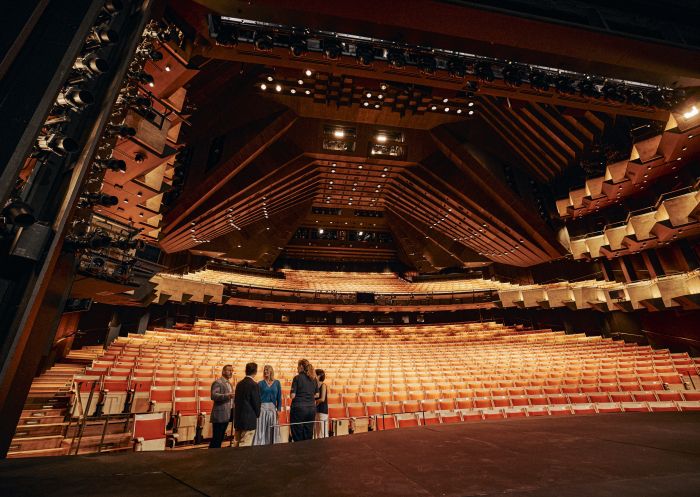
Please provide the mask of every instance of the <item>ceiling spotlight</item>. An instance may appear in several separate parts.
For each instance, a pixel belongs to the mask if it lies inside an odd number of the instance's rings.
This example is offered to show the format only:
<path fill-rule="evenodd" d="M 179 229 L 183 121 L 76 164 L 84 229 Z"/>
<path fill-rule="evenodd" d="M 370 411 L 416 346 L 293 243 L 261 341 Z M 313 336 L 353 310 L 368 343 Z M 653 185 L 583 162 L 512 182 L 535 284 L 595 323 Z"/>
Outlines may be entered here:
<path fill-rule="evenodd" d="M 522 75 L 520 69 L 511 62 L 502 69 L 502 76 L 505 83 L 509 86 L 514 87 L 519 87 L 522 83 Z"/>
<path fill-rule="evenodd" d="M 457 114 L 461 114 L 462 113 L 462 109 L 457 109 L 456 112 Z"/>
<path fill-rule="evenodd" d="M 33 211 L 32 207 L 28 204 L 20 200 L 13 200 L 4 207 L 2 214 L 7 218 L 11 224 L 22 227 L 26 227 L 34 224 L 36 220 Z"/>
<path fill-rule="evenodd" d="M 75 87 L 70 87 L 62 91 L 57 98 L 56 103 L 60 106 L 75 109 L 80 109 L 86 107 L 94 102 L 94 98 L 91 92 Z"/>
<path fill-rule="evenodd" d="M 574 85 L 574 81 L 570 78 L 564 75 L 560 74 L 554 79 L 554 85 L 557 92 L 561 94 L 576 94 L 576 89 Z"/>
<path fill-rule="evenodd" d="M 267 85 L 265 83 L 261 83 L 263 84 L 260 84 L 260 89 L 264 91 L 267 89 Z"/>
<path fill-rule="evenodd" d="M 337 129 L 333 131 L 333 136 L 336 138 L 344 138 L 344 130 L 342 129 Z"/>
<path fill-rule="evenodd" d="M 282 86 L 280 84 L 276 84 L 278 85 L 275 85 L 275 89 L 277 92 L 281 92 L 282 90 Z"/>
<path fill-rule="evenodd" d="M 300 86 L 304 84 L 304 81 L 301 79 L 300 79 L 297 81 Z"/>
<path fill-rule="evenodd" d="M 94 52 L 76 60 L 73 66 L 73 69 L 86 74 L 97 75 L 107 72 L 109 69 L 109 63 L 104 59 L 100 57 Z"/>
<path fill-rule="evenodd" d="M 540 70 L 533 69 L 529 75 L 530 86 L 534 89 L 541 91 L 548 91 L 550 85 L 548 75 L 544 72 Z"/>
<path fill-rule="evenodd" d="M 384 98 L 383 94 L 379 94 L 378 93 L 377 98 L 381 100 L 382 99 Z"/>
<path fill-rule="evenodd" d="M 296 89 L 292 88 L 291 90 L 290 88 L 290 93 L 293 94 L 297 93 L 296 92 Z"/>
<path fill-rule="evenodd" d="M 434 74 L 437 67 L 437 62 L 434 56 L 427 55 L 421 55 L 419 59 L 419 66 L 422 71 L 427 74 Z"/>
<path fill-rule="evenodd" d="M 305 75 L 308 77 L 310 77 L 312 75 L 312 71 L 310 69 L 306 69 L 305 71 Z"/>
<path fill-rule="evenodd" d="M 304 93 L 307 95 L 310 95 L 311 91 L 307 89 Z"/>
<path fill-rule="evenodd" d="M 164 69 L 166 72 L 170 72 L 171 71 L 171 67 L 170 65 L 166 65 L 165 64 Z"/>
<path fill-rule="evenodd" d="M 474 73 L 478 80 L 483 81 L 490 82 L 494 82 L 495 76 L 491 64 L 485 61 L 480 61 L 475 63 L 474 68 Z"/>
<path fill-rule="evenodd" d="M 396 68 L 404 68 L 406 64 L 406 57 L 403 51 L 396 49 L 389 49 L 387 55 L 387 59 L 390 65 Z"/>
<path fill-rule="evenodd" d="M 375 109 L 378 109 L 382 106 L 378 103 L 377 102 L 374 106 Z"/>
<path fill-rule="evenodd" d="M 382 83 L 381 85 L 380 83 L 380 88 L 383 92 L 384 91 L 387 89 L 387 85 L 386 83 Z"/>
<path fill-rule="evenodd" d="M 124 173 L 127 169 L 125 161 L 117 159 L 113 159 L 100 160 L 96 160 L 94 164 L 100 169 L 108 169 L 114 172 Z"/>
<path fill-rule="evenodd" d="M 323 234 L 324 233 L 324 229 L 321 228 L 318 230 L 319 234 Z"/>
<path fill-rule="evenodd" d="M 273 76 L 269 75 L 268 75 L 266 79 L 267 79 L 268 82 L 272 82 L 274 80 Z"/>
<path fill-rule="evenodd" d="M 436 109 L 437 111 L 437 107 L 436 105 L 432 105 L 431 108 L 431 110 L 435 111 Z"/>
<path fill-rule="evenodd" d="M 321 42 L 321 46 L 324 53 L 327 58 L 332 60 L 336 60 L 341 56 L 342 52 L 342 46 L 340 41 L 336 39 L 323 39 Z"/>
<path fill-rule="evenodd" d="M 44 151 L 56 153 L 58 155 L 62 155 L 77 152 L 79 148 L 79 144 L 73 139 L 59 133 L 51 133 L 51 134 L 39 136 L 36 143 L 38 148 Z"/>
<path fill-rule="evenodd" d="M 366 94 L 366 98 L 371 98 L 372 96 L 371 92 L 367 92 Z"/>
<path fill-rule="evenodd" d="M 299 57 L 303 55 L 307 52 L 307 41 L 305 38 L 296 36 L 291 39 L 289 47 L 290 51 L 294 57 Z"/>
<path fill-rule="evenodd" d="M 271 51 L 274 46 L 273 38 L 271 34 L 266 32 L 256 32 L 254 38 L 254 45 L 257 50 L 264 51 Z"/>
<path fill-rule="evenodd" d="M 359 63 L 366 66 L 371 65 L 374 60 L 374 51 L 371 45 L 362 44 L 356 47 L 356 57 Z"/>
<path fill-rule="evenodd" d="M 358 236 L 363 236 L 364 232 L 363 231 L 359 231 L 358 234 Z"/>
<path fill-rule="evenodd" d="M 385 134 L 378 134 L 376 137 L 376 141 L 381 143 L 385 143 L 387 140 L 387 135 Z"/>
<path fill-rule="evenodd" d="M 369 102 L 365 101 L 364 103 L 363 101 L 363 106 L 366 107 L 370 106 L 369 105 Z"/>
<path fill-rule="evenodd" d="M 453 58 L 448 61 L 447 66 L 448 72 L 450 76 L 457 78 L 463 78 L 466 73 L 466 67 L 465 63 L 461 59 Z"/>
<path fill-rule="evenodd" d="M 475 112 L 473 111 L 475 110 L 469 110 L 468 113 L 469 116 L 473 116 Z"/>
<path fill-rule="evenodd" d="M 450 108 L 449 107 L 445 107 L 444 110 L 445 112 L 449 112 L 450 110 Z"/>

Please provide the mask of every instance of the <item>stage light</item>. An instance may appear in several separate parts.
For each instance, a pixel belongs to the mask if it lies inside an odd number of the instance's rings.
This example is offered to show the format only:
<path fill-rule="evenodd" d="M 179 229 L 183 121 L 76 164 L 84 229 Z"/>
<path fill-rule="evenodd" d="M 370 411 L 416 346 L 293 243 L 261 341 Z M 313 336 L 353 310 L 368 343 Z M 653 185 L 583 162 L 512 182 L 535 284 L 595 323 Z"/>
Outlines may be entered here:
<path fill-rule="evenodd" d="M 396 49 L 388 49 L 387 59 L 390 65 L 396 68 L 404 68 L 406 64 L 406 57 L 403 51 Z"/>
<path fill-rule="evenodd" d="M 306 91 L 305 89 L 305 94 L 308 95 L 310 95 L 311 91 L 307 89 Z"/>
<path fill-rule="evenodd" d="M 46 151 L 55 153 L 58 155 L 70 154 L 78 151 L 79 145 L 75 140 L 59 133 L 50 133 L 50 134 L 39 136 L 37 140 L 37 145 L 39 149 Z"/>
<path fill-rule="evenodd" d="M 455 58 L 448 60 L 447 66 L 448 72 L 450 76 L 457 78 L 463 78 L 466 73 L 466 66 L 463 60 Z"/>
<path fill-rule="evenodd" d="M 336 129 L 335 131 L 334 129 L 333 136 L 336 138 L 343 138 L 344 136 L 344 130 L 342 129 Z"/>
<path fill-rule="evenodd" d="M 92 53 L 77 59 L 73 65 L 73 69 L 85 74 L 94 75 L 103 74 L 109 70 L 109 63 L 104 59 L 100 57 L 95 53 Z"/>
<path fill-rule="evenodd" d="M 299 85 L 303 85 L 304 83 L 305 82 L 301 79 L 299 79 L 298 82 Z"/>
<path fill-rule="evenodd" d="M 699 111 L 698 109 L 694 104 L 689 110 L 683 113 L 683 117 L 686 119 L 690 119 L 698 115 Z"/>
<path fill-rule="evenodd" d="M 513 87 L 517 87 L 521 86 L 522 82 L 522 75 L 520 69 L 511 63 L 510 63 L 504 67 L 502 71 L 502 76 L 505 83 L 509 86 Z"/>
<path fill-rule="evenodd" d="M 290 93 L 292 94 L 296 94 L 296 90 L 297 89 L 293 88 L 291 90 L 290 88 Z"/>
<path fill-rule="evenodd" d="M 267 89 L 267 85 L 265 83 L 261 83 L 263 84 L 260 84 L 260 89 L 264 91 Z"/>
<path fill-rule="evenodd" d="M 327 58 L 333 60 L 337 59 L 341 56 L 342 52 L 342 46 L 340 42 L 336 39 L 323 39 L 321 42 L 321 46 L 324 53 Z"/>
<path fill-rule="evenodd" d="M 380 88 L 382 91 L 386 91 L 387 89 L 387 85 L 386 83 L 382 83 L 381 85 L 380 83 Z"/>
<path fill-rule="evenodd" d="M 271 51 L 274 46 L 273 38 L 271 34 L 264 32 L 259 33 L 255 32 L 254 43 L 255 48 L 261 51 Z"/>
<path fill-rule="evenodd" d="M 475 63 L 474 68 L 474 73 L 478 80 L 483 81 L 490 82 L 494 82 L 495 76 L 491 64 L 485 61 L 480 61 Z"/>
<path fill-rule="evenodd" d="M 157 50 L 150 50 L 148 53 L 148 58 L 153 61 L 157 62 L 163 59 L 163 53 Z"/>
<path fill-rule="evenodd" d="M 171 70 L 171 66 L 169 65 L 165 65 L 164 69 L 166 72 L 170 72 Z"/>
<path fill-rule="evenodd" d="M 558 93 L 563 94 L 576 94 L 576 88 L 574 87 L 574 83 L 572 79 L 564 75 L 559 74 L 555 79 L 554 84 L 555 88 Z"/>
<path fill-rule="evenodd" d="M 127 169 L 125 161 L 117 159 L 113 159 L 100 160 L 96 160 L 95 163 L 96 166 L 101 169 L 108 169 L 114 172 L 124 173 Z"/>
<path fill-rule="evenodd" d="M 374 60 L 374 51 L 371 45 L 364 44 L 356 46 L 356 57 L 359 63 L 366 66 L 371 65 Z"/>
<path fill-rule="evenodd" d="M 359 231 L 358 234 L 358 236 L 363 236 L 364 234 L 364 232 L 363 231 Z"/>
<path fill-rule="evenodd" d="M 86 90 L 75 87 L 68 87 L 58 95 L 56 102 L 59 106 L 75 109 L 81 109 L 93 103 L 94 99 L 92 93 Z"/>
<path fill-rule="evenodd" d="M 437 66 L 437 63 L 435 58 L 429 55 L 421 55 L 419 59 L 419 66 L 422 71 L 427 74 L 434 74 Z"/>
<path fill-rule="evenodd" d="M 475 111 L 473 110 L 469 110 L 468 113 L 469 116 L 473 116 L 475 113 Z"/>
<path fill-rule="evenodd" d="M 119 36 L 117 32 L 108 28 L 105 26 L 100 26 L 92 29 L 86 40 L 86 43 L 96 45 L 103 45 L 114 44 L 119 40 Z"/>
<path fill-rule="evenodd" d="M 646 94 L 641 91 L 635 90 L 629 90 L 627 94 L 627 100 L 629 104 L 640 106 L 649 106 L 649 101 Z"/>
<path fill-rule="evenodd" d="M 282 86 L 278 84 L 276 86 L 275 84 L 275 89 L 277 92 L 281 92 L 282 90 Z"/>
<path fill-rule="evenodd" d="M 530 86 L 534 89 L 541 91 L 548 91 L 550 85 L 548 75 L 542 71 L 534 69 L 530 72 L 529 76 Z"/>
<path fill-rule="evenodd" d="M 462 109 L 457 109 L 456 112 L 457 114 L 461 114 L 462 113 Z"/>
<path fill-rule="evenodd" d="M 625 102 L 625 96 L 623 87 L 614 83 L 606 82 L 602 88 L 602 92 L 605 99 L 608 100 L 618 102 Z"/>
<path fill-rule="evenodd" d="M 32 207 L 28 204 L 20 200 L 11 200 L 5 207 L 2 212 L 4 216 L 8 219 L 10 223 L 16 226 L 25 227 L 32 225 L 36 222 Z"/>
<path fill-rule="evenodd" d="M 378 109 L 382 106 L 378 103 L 377 102 L 374 106 L 375 109 Z"/>
<path fill-rule="evenodd" d="M 450 108 L 449 107 L 445 107 L 444 110 L 445 112 L 449 112 L 450 110 Z"/>
<path fill-rule="evenodd" d="M 289 48 L 292 55 L 296 57 L 300 57 L 304 55 L 307 51 L 307 40 L 302 37 L 292 37 Z"/>
<path fill-rule="evenodd" d="M 437 107 L 436 105 L 432 105 L 431 108 L 431 110 L 435 111 L 436 109 L 437 111 Z"/>
<path fill-rule="evenodd" d="M 318 230 L 319 234 L 324 234 L 324 228 L 323 230 L 322 228 Z"/>
<path fill-rule="evenodd" d="M 579 92 L 582 96 L 591 97 L 596 97 L 600 96 L 600 92 L 599 92 L 595 83 L 589 76 L 584 79 L 578 82 L 578 88 Z"/>
<path fill-rule="evenodd" d="M 108 0 L 104 2 L 104 3 L 102 8 L 104 12 L 110 15 L 115 14 L 119 12 L 123 9 L 123 3 L 119 0 Z"/>
<path fill-rule="evenodd" d="M 312 75 L 312 71 L 310 69 L 306 69 L 305 71 L 305 75 L 308 77 L 310 77 Z"/>
<path fill-rule="evenodd" d="M 266 79 L 267 79 L 268 82 L 273 82 L 274 80 L 273 76 L 269 75 L 268 75 Z"/>
<path fill-rule="evenodd" d="M 131 74 L 132 77 L 139 82 L 143 84 L 149 84 L 153 83 L 154 80 L 152 75 L 143 71 L 139 71 Z"/>
<path fill-rule="evenodd" d="M 100 205 L 108 207 L 118 205 L 119 201 L 116 196 L 109 195 L 101 193 L 90 193 L 82 195 L 79 204 L 80 207 L 92 207 L 96 205 Z"/>
<path fill-rule="evenodd" d="M 376 141 L 380 143 L 385 143 L 387 140 L 387 135 L 385 134 L 378 134 L 376 137 Z"/>
<path fill-rule="evenodd" d="M 106 133 L 111 136 L 119 136 L 125 138 L 132 137 L 136 135 L 136 129 L 132 127 L 123 125 L 108 125 L 106 129 Z"/>
<path fill-rule="evenodd" d="M 365 101 L 364 103 L 363 101 L 363 106 L 366 107 L 370 106 L 369 105 L 369 102 Z"/>

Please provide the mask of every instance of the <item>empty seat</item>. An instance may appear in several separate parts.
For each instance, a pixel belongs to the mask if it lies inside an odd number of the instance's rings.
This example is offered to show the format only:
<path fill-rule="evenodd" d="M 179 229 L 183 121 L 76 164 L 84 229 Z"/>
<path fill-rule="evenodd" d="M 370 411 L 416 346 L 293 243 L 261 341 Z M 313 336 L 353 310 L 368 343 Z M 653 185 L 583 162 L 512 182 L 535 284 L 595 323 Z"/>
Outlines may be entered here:
<path fill-rule="evenodd" d="M 508 407 L 503 409 L 504 416 L 507 418 L 519 418 L 527 416 L 527 411 L 525 407 Z"/>
<path fill-rule="evenodd" d="M 397 414 L 396 418 L 399 428 L 404 428 L 420 426 L 421 424 L 421 417 L 414 414 Z"/>
<path fill-rule="evenodd" d="M 642 402 L 622 402 L 621 405 L 624 412 L 649 412 L 649 408 L 647 404 Z"/>
<path fill-rule="evenodd" d="M 571 408 L 574 414 L 581 415 L 596 414 L 595 404 L 591 403 L 572 403 Z"/>
<path fill-rule="evenodd" d="M 462 421 L 460 414 L 456 411 L 437 411 L 441 423 L 447 423 L 445 424 L 454 423 L 458 423 Z"/>
<path fill-rule="evenodd" d="M 597 403 L 596 408 L 599 413 L 618 413 L 623 412 L 620 403 L 615 403 L 608 402 L 604 403 Z"/>
<path fill-rule="evenodd" d="M 549 411 L 550 415 L 555 416 L 570 415 L 572 414 L 572 410 L 570 405 L 555 404 L 557 405 L 549 405 Z"/>
<path fill-rule="evenodd" d="M 166 426 L 167 422 L 166 413 L 162 412 L 159 413 L 135 414 L 132 431 L 132 437 L 134 441 L 136 451 L 144 451 L 165 450 L 166 444 Z"/>

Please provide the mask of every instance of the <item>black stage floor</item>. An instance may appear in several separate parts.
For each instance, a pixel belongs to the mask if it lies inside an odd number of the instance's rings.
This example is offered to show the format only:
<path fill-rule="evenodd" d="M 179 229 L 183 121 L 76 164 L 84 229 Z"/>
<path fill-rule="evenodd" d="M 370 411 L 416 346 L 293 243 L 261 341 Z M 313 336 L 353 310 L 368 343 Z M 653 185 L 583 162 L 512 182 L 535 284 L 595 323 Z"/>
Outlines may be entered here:
<path fill-rule="evenodd" d="M 444 496 L 611 496 L 700 496 L 700 413 L 632 413 L 558 418 L 535 418 L 433 426 L 364 434 L 273 447 L 169 452 L 6 460 L 0 462 L 0 492 L 1 496 L 147 496 L 154 497 L 205 496 Z"/>

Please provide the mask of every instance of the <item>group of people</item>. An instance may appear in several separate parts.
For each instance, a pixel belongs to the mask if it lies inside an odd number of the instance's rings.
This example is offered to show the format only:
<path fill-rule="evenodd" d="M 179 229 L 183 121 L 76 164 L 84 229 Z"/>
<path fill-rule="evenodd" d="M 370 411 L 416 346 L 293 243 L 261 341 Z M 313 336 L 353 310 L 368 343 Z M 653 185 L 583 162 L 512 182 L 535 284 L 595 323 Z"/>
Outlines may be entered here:
<path fill-rule="evenodd" d="M 257 363 L 248 363 L 245 367 L 245 377 L 233 387 L 230 381 L 233 375 L 233 368 L 230 364 L 223 367 L 221 377 L 213 382 L 211 388 L 211 398 L 214 404 L 211 412 L 212 436 L 209 448 L 220 448 L 228 425 L 233 420 L 234 435 L 233 440 L 234 446 L 258 445 L 269 445 L 280 441 L 279 413 L 282 409 L 282 388 L 279 380 L 275 379 L 273 366 L 265 365 L 263 369 L 263 379 L 258 382 L 254 381 L 258 371 Z M 314 369 L 309 360 L 303 359 L 298 362 L 298 373 L 293 379 L 291 389 L 290 426 L 291 438 L 295 442 L 317 438 L 328 437 L 328 389 L 325 383 L 325 372 L 320 369 Z"/>

